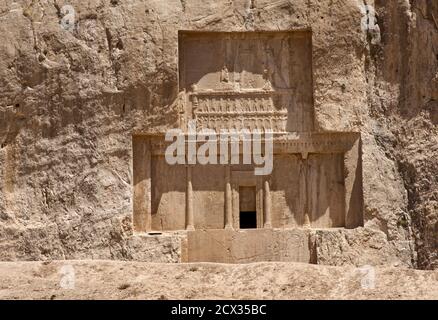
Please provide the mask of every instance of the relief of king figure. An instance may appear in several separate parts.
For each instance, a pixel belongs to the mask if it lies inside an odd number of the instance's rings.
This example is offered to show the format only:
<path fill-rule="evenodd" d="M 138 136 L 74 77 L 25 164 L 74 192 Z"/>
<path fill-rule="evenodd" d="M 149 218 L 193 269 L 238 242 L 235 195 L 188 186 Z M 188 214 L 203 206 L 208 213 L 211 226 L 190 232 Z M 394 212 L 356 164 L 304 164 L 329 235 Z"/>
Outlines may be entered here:
<path fill-rule="evenodd" d="M 272 74 L 273 74 L 269 69 L 265 68 L 263 72 L 263 77 L 265 81 L 265 83 L 263 87 L 263 90 L 270 91 L 274 90 L 273 89 L 272 82 Z"/>

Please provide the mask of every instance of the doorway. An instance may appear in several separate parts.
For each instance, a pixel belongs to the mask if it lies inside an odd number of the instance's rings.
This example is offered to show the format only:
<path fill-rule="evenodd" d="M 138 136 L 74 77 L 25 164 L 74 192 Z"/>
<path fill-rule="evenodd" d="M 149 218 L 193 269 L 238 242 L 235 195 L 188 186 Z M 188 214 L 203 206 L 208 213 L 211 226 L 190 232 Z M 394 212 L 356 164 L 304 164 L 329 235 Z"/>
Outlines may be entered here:
<path fill-rule="evenodd" d="M 254 187 L 250 187 L 244 186 L 246 187 L 239 187 L 239 225 L 240 229 L 257 229 L 257 221 L 256 198 L 256 189 L 254 185 Z"/>

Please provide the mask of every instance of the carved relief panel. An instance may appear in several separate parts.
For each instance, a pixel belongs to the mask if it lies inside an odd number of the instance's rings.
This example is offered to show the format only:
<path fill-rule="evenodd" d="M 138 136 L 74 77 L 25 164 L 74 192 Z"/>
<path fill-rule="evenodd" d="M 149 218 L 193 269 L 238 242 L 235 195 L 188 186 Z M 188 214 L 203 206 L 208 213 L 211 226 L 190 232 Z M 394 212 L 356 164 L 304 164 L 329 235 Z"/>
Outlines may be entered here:
<path fill-rule="evenodd" d="M 258 129 L 262 131 L 269 129 L 275 132 L 296 131 L 311 131 L 313 127 L 311 60 L 311 45 L 310 32 L 257 32 L 235 33 L 215 33 L 185 32 L 180 34 L 180 91 L 184 93 L 183 109 L 184 119 L 196 119 L 198 128 L 208 128 L 218 131 L 222 129 L 251 130 Z"/>

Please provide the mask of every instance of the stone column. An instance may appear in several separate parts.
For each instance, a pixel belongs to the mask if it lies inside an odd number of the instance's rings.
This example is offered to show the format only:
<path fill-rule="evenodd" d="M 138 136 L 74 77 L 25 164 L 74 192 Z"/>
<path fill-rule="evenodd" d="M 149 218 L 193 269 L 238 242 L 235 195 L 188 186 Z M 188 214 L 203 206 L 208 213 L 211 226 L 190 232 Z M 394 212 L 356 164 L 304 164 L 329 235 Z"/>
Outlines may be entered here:
<path fill-rule="evenodd" d="M 303 226 L 306 227 L 310 227 L 311 225 L 309 213 L 309 200 L 308 193 L 309 195 L 308 185 L 308 181 L 309 177 L 308 172 L 308 153 L 302 153 L 302 157 L 301 161 L 302 167 L 302 171 L 300 177 L 300 201 L 302 202 L 303 214 Z"/>
<path fill-rule="evenodd" d="M 187 166 L 187 180 L 186 201 L 186 230 L 191 231 L 195 230 L 194 225 L 194 221 L 193 202 L 193 198 L 192 177 L 192 166 Z"/>
<path fill-rule="evenodd" d="M 238 229 L 240 228 L 239 223 L 240 221 L 239 216 L 240 212 L 239 203 L 239 188 L 238 184 L 234 183 L 232 183 L 232 208 L 233 214 L 232 212 L 233 223 L 234 227 Z"/>
<path fill-rule="evenodd" d="M 264 223 L 264 228 L 272 228 L 271 208 L 270 189 L 269 181 L 265 179 L 264 184 L 264 196 L 263 203 Z"/>
<path fill-rule="evenodd" d="M 233 229 L 232 204 L 232 198 L 231 177 L 231 170 L 230 166 L 226 166 L 225 169 L 225 229 Z"/>

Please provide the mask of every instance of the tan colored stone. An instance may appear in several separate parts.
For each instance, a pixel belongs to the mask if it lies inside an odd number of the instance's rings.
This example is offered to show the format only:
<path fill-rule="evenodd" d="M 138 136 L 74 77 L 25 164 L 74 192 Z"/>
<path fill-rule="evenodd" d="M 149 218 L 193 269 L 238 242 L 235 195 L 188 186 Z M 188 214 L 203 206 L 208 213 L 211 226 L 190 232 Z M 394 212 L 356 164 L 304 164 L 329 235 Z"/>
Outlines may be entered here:
<path fill-rule="evenodd" d="M 238 231 L 220 230 L 208 230 L 189 232 L 187 236 L 188 257 L 187 262 L 210 262 L 233 263 L 246 263 L 266 261 L 293 262 L 300 262 L 307 263 L 311 262 L 311 251 L 309 239 L 309 230 L 302 230 L 298 229 L 288 230 L 258 229 L 260 230 L 242 230 Z"/>
<path fill-rule="evenodd" d="M 438 296 L 438 280 L 436 271 L 421 271 L 401 268 L 379 267 L 374 269 L 374 285 L 372 289 L 363 279 L 365 275 L 359 267 L 343 267 L 317 266 L 299 263 L 257 263 L 241 265 L 232 265 L 205 263 L 173 264 L 109 261 L 55 261 L 47 263 L 35 262 L 0 262 L 0 299 L 138 299 L 142 300 L 161 299 L 183 300 L 188 299 L 250 300 L 255 299 L 274 299 L 291 300 L 314 299 L 387 299 L 391 300 L 420 299 L 436 300 Z M 59 271 L 67 265 L 74 274 L 74 286 L 66 290 L 60 286 L 61 280 L 66 276 Z"/>
<path fill-rule="evenodd" d="M 185 195 L 186 185 L 177 168 L 170 170 L 152 159 L 149 187 L 147 170 L 137 165 L 144 159 L 137 152 L 144 147 L 133 142 L 138 133 L 159 133 L 180 125 L 188 113 L 183 106 L 179 83 L 178 31 L 231 32 L 238 34 L 249 31 L 270 32 L 311 32 L 311 58 L 308 45 L 298 41 L 294 55 L 299 61 L 304 55 L 308 62 L 295 64 L 295 74 L 311 78 L 313 124 L 308 120 L 286 123 L 285 128 L 310 127 L 324 135 L 333 132 L 360 132 L 359 143 L 343 150 L 345 202 L 335 201 L 334 212 L 345 211 L 345 221 L 333 219 L 314 220 L 322 208 L 310 212 L 304 201 L 287 206 L 278 204 L 289 194 L 293 199 L 310 197 L 306 192 L 285 191 L 270 183 L 272 222 L 274 227 L 282 224 L 321 227 L 345 225 L 352 228 L 363 224 L 386 250 L 371 252 L 370 261 L 406 264 L 410 260 L 414 267 L 433 268 L 437 267 L 437 149 L 438 141 L 436 103 L 438 96 L 436 81 L 438 62 L 436 54 L 438 6 L 435 1 L 366 1 L 375 7 L 380 31 L 365 32 L 360 29 L 362 17 L 358 1 L 280 1 L 256 0 L 251 8 L 246 1 L 203 1 L 197 0 L 92 2 L 83 0 L 69 1 L 76 12 L 75 29 L 69 32 L 60 26 L 61 4 L 48 1 L 0 1 L 0 196 L 0 260 L 115 258 L 127 257 L 125 244 L 135 231 L 170 229 L 186 229 Z M 206 218 L 202 212 L 223 210 L 223 204 L 208 199 L 224 199 L 225 182 L 218 188 L 198 195 L 206 200 L 194 202 L 194 224 L 200 227 L 214 228 L 225 225 L 225 214 Z M 334 264 L 356 259 L 361 248 L 368 250 L 361 231 L 351 231 L 351 237 L 358 237 L 357 245 L 344 245 L 344 258 L 333 258 L 337 249 L 331 244 L 322 255 Z M 165 178 L 172 182 L 174 203 L 168 201 L 169 187 L 156 179 L 156 187 L 163 198 L 134 198 L 136 190 L 146 196 L 159 170 L 167 171 Z M 300 144 L 292 154 L 313 163 L 319 163 L 312 151 L 321 147 L 312 143 L 307 146 Z M 300 92 L 304 92 L 302 104 L 308 105 L 310 95 L 305 79 Z M 349 230 L 335 236 L 333 241 L 344 243 Z M 305 165 L 296 179 L 306 186 Z M 220 76 L 224 82 L 232 80 L 228 72 L 221 69 Z M 147 211 L 157 209 L 156 219 L 148 220 Z M 236 185 L 232 183 L 232 200 L 237 201 Z M 323 235 L 324 243 L 332 243 L 332 236 Z M 201 99 L 217 99 L 199 92 Z M 253 76 L 258 84 L 261 80 L 260 72 Z M 317 200 L 311 204 L 328 203 L 327 199 Z M 233 225 L 237 224 L 234 206 Z M 256 197 L 263 198 L 259 188 Z M 196 214 L 196 203 L 202 203 Z"/>

